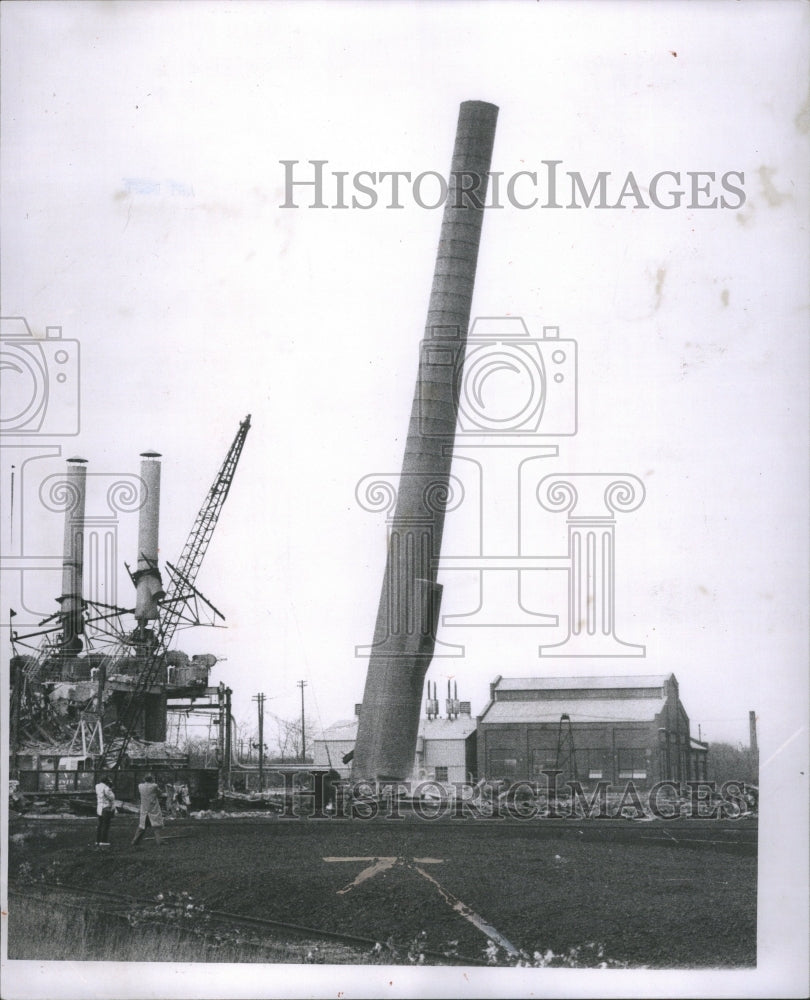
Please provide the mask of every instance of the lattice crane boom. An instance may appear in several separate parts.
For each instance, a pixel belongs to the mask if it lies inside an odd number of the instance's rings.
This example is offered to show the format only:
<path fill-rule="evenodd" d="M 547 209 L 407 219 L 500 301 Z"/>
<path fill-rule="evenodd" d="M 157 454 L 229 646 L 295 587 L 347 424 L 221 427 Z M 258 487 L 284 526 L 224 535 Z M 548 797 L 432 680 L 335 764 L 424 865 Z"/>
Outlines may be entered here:
<path fill-rule="evenodd" d="M 166 590 L 160 618 L 159 632 L 163 651 L 168 649 L 181 616 L 181 595 L 188 587 L 193 588 L 197 574 L 204 558 L 222 508 L 230 490 L 236 469 L 250 425 L 250 414 L 242 422 L 223 463 L 198 513 Z"/>
<path fill-rule="evenodd" d="M 201 507 L 177 565 L 167 564 L 170 571 L 170 582 L 160 603 L 160 611 L 145 660 L 133 689 L 130 693 L 120 720 L 123 738 L 113 751 L 105 751 L 95 765 L 98 772 L 105 768 L 107 756 L 115 755 L 114 769 L 121 768 L 139 710 L 139 703 L 153 684 L 188 602 L 200 596 L 193 586 L 224 503 L 230 490 L 236 469 L 250 425 L 250 414 L 240 423 L 238 432 L 220 469 Z"/>

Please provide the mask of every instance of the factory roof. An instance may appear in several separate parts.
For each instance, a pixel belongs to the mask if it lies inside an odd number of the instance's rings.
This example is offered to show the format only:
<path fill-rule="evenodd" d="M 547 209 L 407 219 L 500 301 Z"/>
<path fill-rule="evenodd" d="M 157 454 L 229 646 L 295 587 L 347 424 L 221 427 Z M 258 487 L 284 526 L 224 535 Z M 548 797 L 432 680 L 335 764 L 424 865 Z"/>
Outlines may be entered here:
<path fill-rule="evenodd" d="M 429 740 L 447 740 L 466 739 L 476 728 L 476 720 L 468 716 L 460 716 L 453 719 L 442 718 L 420 719 L 418 735 Z M 324 729 L 319 740 L 332 742 L 339 741 L 354 741 L 357 735 L 358 719 L 349 720 L 341 720 Z"/>
<path fill-rule="evenodd" d="M 665 706 L 666 699 L 662 698 L 582 699 L 555 699 L 551 701 L 534 700 L 528 701 L 496 700 L 489 705 L 480 720 L 485 723 L 506 723 L 515 722 L 558 723 L 563 714 L 567 714 L 572 722 L 631 722 L 652 721 Z"/>
<path fill-rule="evenodd" d="M 672 674 L 654 674 L 650 675 L 561 677 L 500 677 L 494 686 L 496 691 L 501 690 L 559 690 L 645 688 L 663 687 L 664 683 L 671 678 Z"/>

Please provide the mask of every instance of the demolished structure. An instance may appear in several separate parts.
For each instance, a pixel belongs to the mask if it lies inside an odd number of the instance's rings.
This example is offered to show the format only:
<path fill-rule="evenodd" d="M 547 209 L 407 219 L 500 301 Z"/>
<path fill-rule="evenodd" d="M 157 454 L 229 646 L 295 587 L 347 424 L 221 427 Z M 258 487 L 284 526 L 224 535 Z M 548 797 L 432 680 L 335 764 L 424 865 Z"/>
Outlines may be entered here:
<path fill-rule="evenodd" d="M 141 487 L 136 568 L 130 575 L 135 589 L 135 608 L 125 609 L 88 600 L 83 596 L 86 460 L 70 458 L 61 488 L 65 500 L 62 587 L 58 612 L 41 622 L 40 629 L 25 636 L 12 631 L 10 722 L 11 773 L 25 793 L 78 792 L 92 789 L 94 774 L 135 766 L 138 760 L 175 769 L 189 763 L 183 753 L 167 742 L 167 716 L 174 711 L 213 711 L 218 720 L 220 766 L 228 771 L 231 753 L 230 689 L 223 684 L 210 687 L 210 673 L 217 660 L 212 654 L 190 656 L 170 647 L 177 627 L 210 624 L 224 617 L 193 585 L 231 483 L 251 421 L 249 416 L 242 422 L 225 460 L 201 508 L 177 565 L 165 562 L 168 583 L 165 587 L 158 563 L 161 457 L 157 452 L 142 452 L 140 472 Z"/>

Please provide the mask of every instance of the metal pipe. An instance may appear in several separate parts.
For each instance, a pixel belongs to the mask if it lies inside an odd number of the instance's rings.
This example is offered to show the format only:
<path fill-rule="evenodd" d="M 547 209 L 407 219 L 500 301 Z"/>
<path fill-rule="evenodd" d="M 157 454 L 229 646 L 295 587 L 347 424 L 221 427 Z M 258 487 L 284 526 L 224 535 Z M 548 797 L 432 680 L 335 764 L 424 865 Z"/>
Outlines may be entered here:
<path fill-rule="evenodd" d="M 86 460 L 82 458 L 72 458 L 67 460 L 65 488 L 66 503 L 64 523 L 62 595 L 57 599 L 60 605 L 63 628 L 63 646 L 66 652 L 76 653 L 82 649 L 82 640 L 78 637 L 83 631 L 82 613 L 84 528 L 86 496 Z"/>
<path fill-rule="evenodd" d="M 410 775 L 414 760 L 424 679 L 433 655 L 442 589 L 436 582 L 446 506 L 450 487 L 450 470 L 458 407 L 457 391 L 462 371 L 498 108 L 488 103 L 473 101 L 461 104 L 427 318 L 395 512 L 391 526 L 387 560 L 359 724 L 352 771 L 354 778 L 377 780 L 406 780 Z"/>

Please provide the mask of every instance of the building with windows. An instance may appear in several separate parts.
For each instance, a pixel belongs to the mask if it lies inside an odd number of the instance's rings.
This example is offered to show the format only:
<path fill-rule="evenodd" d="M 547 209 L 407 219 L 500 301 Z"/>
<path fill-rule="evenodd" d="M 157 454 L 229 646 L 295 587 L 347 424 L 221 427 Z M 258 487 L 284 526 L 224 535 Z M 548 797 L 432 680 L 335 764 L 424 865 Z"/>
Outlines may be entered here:
<path fill-rule="evenodd" d="M 434 780 L 442 784 L 474 781 L 477 761 L 476 738 L 476 720 L 471 717 L 470 702 L 461 702 L 459 714 L 449 718 L 432 716 L 420 719 L 415 757 L 412 773 L 412 780 Z M 324 730 L 320 737 L 314 740 L 314 765 L 332 767 L 345 779 L 351 774 L 351 763 L 344 763 L 342 759 L 354 749 L 358 725 L 358 718 L 338 722 Z"/>
<path fill-rule="evenodd" d="M 471 717 L 469 703 L 461 703 L 467 706 L 466 713 L 450 718 L 431 717 L 422 719 L 420 723 L 413 777 L 417 780 L 434 780 L 441 784 L 472 782 L 476 781 L 477 750 L 476 720 Z"/>
<path fill-rule="evenodd" d="M 706 778 L 708 745 L 691 736 L 688 716 L 680 700 L 677 679 L 674 674 L 640 676 L 497 678 L 490 686 L 490 700 L 477 720 L 478 776 L 494 780 L 542 780 L 543 770 L 562 770 L 559 781 L 578 780 L 586 785 L 602 780 L 618 785 L 632 779 L 638 788 L 648 787 L 659 780 L 687 781 Z"/>

